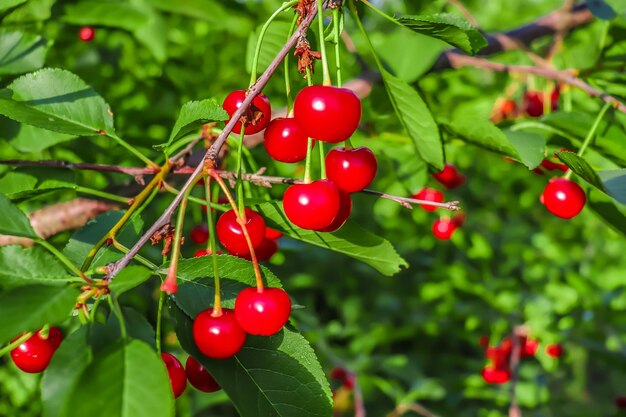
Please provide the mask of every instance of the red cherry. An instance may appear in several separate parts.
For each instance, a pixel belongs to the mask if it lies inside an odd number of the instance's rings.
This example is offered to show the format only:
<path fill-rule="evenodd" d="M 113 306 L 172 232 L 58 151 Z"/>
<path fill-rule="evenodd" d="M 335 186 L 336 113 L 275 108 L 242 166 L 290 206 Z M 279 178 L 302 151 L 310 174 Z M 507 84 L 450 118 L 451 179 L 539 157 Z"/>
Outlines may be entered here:
<path fill-rule="evenodd" d="M 449 240 L 456 229 L 457 225 L 451 220 L 446 218 L 442 218 L 435 221 L 432 228 L 433 235 L 438 239 L 443 240 Z"/>
<path fill-rule="evenodd" d="M 283 235 L 283 233 L 275 229 L 268 227 L 266 227 L 265 236 L 266 239 L 275 240 L 281 238 Z"/>
<path fill-rule="evenodd" d="M 80 40 L 84 42 L 91 42 L 95 37 L 95 30 L 93 27 L 89 26 L 84 26 L 79 29 L 79 31 L 78 35 Z"/>
<path fill-rule="evenodd" d="M 220 390 L 220 386 L 206 369 L 197 361 L 193 357 L 189 356 L 186 362 L 185 371 L 187 378 L 191 384 L 193 386 L 197 389 L 204 392 L 214 392 Z"/>
<path fill-rule="evenodd" d="M 564 350 L 562 345 L 560 344 L 548 344 L 545 349 L 548 356 L 555 358 L 560 358 L 563 354 Z"/>
<path fill-rule="evenodd" d="M 213 253 L 210 250 L 206 249 L 199 249 L 194 255 L 194 257 L 198 257 L 210 255 Z M 217 251 L 216 253 L 217 255 L 221 255 L 224 253 L 220 251 Z"/>
<path fill-rule="evenodd" d="M 564 178 L 553 178 L 546 186 L 541 196 L 540 200 L 552 214 L 564 219 L 569 219 L 578 215 L 583 208 L 586 202 L 586 196 L 582 188 L 574 182 Z"/>
<path fill-rule="evenodd" d="M 241 255 L 250 253 L 249 248 L 241 226 L 237 221 L 237 216 L 232 209 L 225 213 L 217 220 L 216 231 L 218 239 L 223 247 L 233 254 Z M 265 221 L 258 213 L 250 209 L 245 208 L 246 223 L 246 227 L 253 247 L 258 247 L 264 238 L 265 234 Z"/>
<path fill-rule="evenodd" d="M 433 174 L 434 179 L 438 181 L 448 189 L 457 188 L 465 182 L 465 176 L 461 175 L 458 171 L 455 165 L 449 164 L 445 164 L 443 170 L 437 173 Z"/>
<path fill-rule="evenodd" d="M 489 347 L 489 337 L 484 335 L 479 337 L 479 341 L 478 343 L 481 348 L 486 349 Z"/>
<path fill-rule="evenodd" d="M 541 91 L 526 91 L 523 98 L 523 108 L 526 114 L 531 117 L 541 117 L 544 113 L 544 93 Z M 551 96 L 551 110 L 558 110 L 558 103 L 560 92 L 558 88 L 557 88 L 552 91 Z"/>
<path fill-rule="evenodd" d="M 336 367 L 331 370 L 330 375 L 331 378 L 336 380 L 343 381 L 346 379 L 348 374 L 345 368 L 341 367 Z"/>
<path fill-rule="evenodd" d="M 425 187 L 417 193 L 412 195 L 412 198 L 422 200 L 440 203 L 444 201 L 444 194 L 440 191 L 429 187 Z M 420 205 L 423 209 L 427 211 L 434 211 L 439 207 L 421 204 Z"/>
<path fill-rule="evenodd" d="M 258 94 L 253 100 L 249 111 L 243 114 L 248 118 L 253 120 L 246 122 L 245 128 L 245 134 L 249 135 L 259 132 L 267 127 L 270 122 L 271 116 L 271 107 L 269 99 L 263 94 Z M 235 90 L 228 95 L 225 99 L 222 106 L 227 113 L 231 117 L 243 103 L 246 97 L 246 90 Z M 237 134 L 241 133 L 241 121 L 238 121 L 233 128 L 232 132 Z M 226 124 L 231 120 L 229 119 Z"/>
<path fill-rule="evenodd" d="M 206 225 L 197 225 L 192 228 L 190 232 L 190 237 L 193 243 L 200 244 L 206 243 L 209 237 L 209 234 L 208 229 Z"/>
<path fill-rule="evenodd" d="M 503 369 L 508 368 L 509 361 L 511 352 L 504 346 L 497 346 L 493 347 L 487 347 L 485 353 L 485 357 L 491 361 L 493 368 L 499 369 Z"/>
<path fill-rule="evenodd" d="M 287 322 L 289 318 L 291 310 L 291 302 L 286 292 L 279 288 L 264 288 L 261 293 L 254 287 L 249 287 L 240 292 L 235 301 L 235 315 L 241 327 L 249 334 L 256 335 L 270 336 L 278 332 Z"/>
<path fill-rule="evenodd" d="M 487 366 L 482 371 L 482 376 L 485 382 L 489 384 L 502 384 L 508 382 L 510 379 L 510 371 L 506 369 L 498 369 Z"/>
<path fill-rule="evenodd" d="M 539 342 L 535 339 L 531 339 L 524 336 L 520 338 L 520 344 L 521 348 L 520 355 L 522 357 L 531 357 L 535 356 L 539 346 Z"/>
<path fill-rule="evenodd" d="M 213 316 L 213 308 L 202 311 L 195 319 L 192 328 L 194 340 L 200 352 L 208 357 L 216 359 L 224 359 L 235 355 L 242 347 L 245 341 L 246 334 L 237 321 L 233 310 L 224 308 L 223 307 L 221 316 Z"/>
<path fill-rule="evenodd" d="M 319 230 L 329 226 L 338 214 L 340 203 L 339 189 L 329 180 L 319 180 L 306 184 L 296 184 L 289 187 L 285 192 L 283 196 L 283 206 L 286 215 L 292 223 L 301 228 L 311 230 Z"/>
<path fill-rule="evenodd" d="M 264 238 L 259 246 L 255 248 L 255 252 L 257 259 L 257 261 L 261 262 L 265 261 L 269 261 L 274 254 L 278 251 L 278 245 L 276 241 L 271 239 Z M 234 256 L 239 256 L 243 258 L 251 261 L 251 254 L 236 255 Z"/>
<path fill-rule="evenodd" d="M 626 396 L 619 396 L 615 398 L 614 402 L 616 407 L 620 409 L 625 409 L 626 407 Z"/>
<path fill-rule="evenodd" d="M 297 123 L 294 118 L 277 118 L 272 120 L 264 133 L 264 145 L 269 156 L 274 160 L 287 163 L 293 163 L 301 161 L 306 158 L 308 141 L 308 137 Z"/>
<path fill-rule="evenodd" d="M 334 220 L 328 227 L 317 230 L 323 232 L 333 232 L 339 230 L 347 221 L 350 216 L 352 209 L 352 202 L 350 193 L 339 191 L 340 200 L 340 204 L 338 212 Z"/>
<path fill-rule="evenodd" d="M 174 396 L 174 398 L 178 398 L 185 390 L 187 381 L 185 370 L 179 360 L 174 356 L 168 353 L 162 353 L 161 355 L 162 359 L 166 366 L 170 382 Z"/>
<path fill-rule="evenodd" d="M 50 327 L 47 338 L 43 337 L 40 330 L 34 333 L 31 337 L 11 351 L 11 357 L 16 366 L 23 371 L 29 373 L 38 373 L 43 371 L 47 368 L 54 353 L 61 343 L 62 339 L 62 335 L 58 327 Z"/>
<path fill-rule="evenodd" d="M 377 161 L 372 151 L 368 148 L 362 147 L 350 149 L 342 147 L 330 150 L 325 159 L 325 163 L 328 179 L 332 181 L 341 190 L 347 192 L 357 192 L 362 190 L 371 184 L 375 177 L 377 169 Z"/>
<path fill-rule="evenodd" d="M 513 99 L 509 98 L 504 98 L 498 100 L 495 107 L 491 117 L 491 122 L 498 123 L 504 120 L 510 119 L 516 116 L 518 111 L 517 104 Z"/>
<path fill-rule="evenodd" d="M 357 128 L 361 117 L 361 102 L 354 92 L 349 89 L 316 85 L 303 88 L 296 97 L 294 103 L 294 116 L 297 122 L 309 137 L 326 142 L 335 143 L 341 142 L 350 138 Z"/>

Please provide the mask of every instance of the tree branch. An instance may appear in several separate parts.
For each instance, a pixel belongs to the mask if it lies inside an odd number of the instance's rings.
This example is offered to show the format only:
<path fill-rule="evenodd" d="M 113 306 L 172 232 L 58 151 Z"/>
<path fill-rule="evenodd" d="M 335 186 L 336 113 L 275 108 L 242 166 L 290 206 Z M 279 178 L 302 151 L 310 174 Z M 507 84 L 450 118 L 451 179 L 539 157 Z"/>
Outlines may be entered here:
<path fill-rule="evenodd" d="M 202 173 L 206 162 L 209 166 L 215 165 L 219 151 L 236 124 L 255 98 L 262 90 L 285 57 L 301 37 L 305 36 L 307 30 L 317 13 L 317 9 L 313 7 L 302 21 L 296 30 L 265 71 L 249 89 L 247 97 L 242 104 L 232 116 L 222 132 L 211 146 L 200 163 L 180 190 L 181 191 L 157 220 L 138 240 L 124 257 L 110 266 L 106 279 L 110 281 L 127 265 L 156 231 L 169 222 L 175 210 L 180 204 L 187 189 L 192 186 L 196 177 Z"/>

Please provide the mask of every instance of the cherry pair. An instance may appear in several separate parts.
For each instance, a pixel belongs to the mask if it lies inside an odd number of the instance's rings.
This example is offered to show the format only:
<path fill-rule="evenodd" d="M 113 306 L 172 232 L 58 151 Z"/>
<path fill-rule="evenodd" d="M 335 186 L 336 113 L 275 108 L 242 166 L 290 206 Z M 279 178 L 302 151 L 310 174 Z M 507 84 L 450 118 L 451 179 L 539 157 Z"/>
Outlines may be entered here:
<path fill-rule="evenodd" d="M 62 342 L 63 337 L 59 328 L 54 326 L 49 328 L 47 334 L 42 333 L 41 329 L 36 331 L 32 336 L 12 350 L 10 353 L 12 360 L 17 367 L 21 370 L 28 373 L 39 373 L 44 371 L 48 366 L 54 354 Z"/>
<path fill-rule="evenodd" d="M 246 338 L 246 334 L 268 336 L 277 333 L 288 321 L 291 309 L 291 302 L 286 292 L 278 288 L 265 288 L 261 291 L 251 287 L 242 290 L 236 298 L 234 310 L 222 308 L 220 313 L 215 312 L 213 308 L 202 311 L 194 320 L 193 329 L 193 336 L 198 349 L 206 356 L 216 359 L 226 359 L 236 354 L 242 348 Z"/>
<path fill-rule="evenodd" d="M 174 355 L 167 353 L 162 353 L 161 356 L 164 363 L 165 363 L 173 393 L 175 398 L 178 398 L 186 389 L 187 380 L 197 389 L 204 392 L 213 392 L 218 391 L 221 387 L 204 367 L 197 361 L 193 357 L 189 356 L 187 360 L 184 368 L 178 359 Z"/>

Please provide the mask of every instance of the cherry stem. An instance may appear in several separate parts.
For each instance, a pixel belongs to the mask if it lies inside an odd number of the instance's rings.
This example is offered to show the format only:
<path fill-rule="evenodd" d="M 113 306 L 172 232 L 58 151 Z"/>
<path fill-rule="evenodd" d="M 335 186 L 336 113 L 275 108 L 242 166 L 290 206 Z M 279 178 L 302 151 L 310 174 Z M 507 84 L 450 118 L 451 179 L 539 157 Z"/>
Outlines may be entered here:
<path fill-rule="evenodd" d="M 305 161 L 304 183 L 311 183 L 311 163 L 313 139 L 308 136 L 307 143 L 307 151 Z M 306 72 L 307 85 L 312 87 L 312 78 L 311 80 L 312 75 L 308 66 Z"/>
<path fill-rule="evenodd" d="M 340 41 L 341 31 L 340 24 L 339 5 L 332 10 L 333 21 L 335 36 L 335 53 L 336 75 L 336 79 L 337 87 L 341 87 L 342 85 L 341 69 L 340 48 Z"/>
<path fill-rule="evenodd" d="M 165 296 L 164 292 L 160 291 L 159 294 L 158 308 L 157 313 L 156 326 L 155 339 L 157 352 L 160 356 L 162 350 L 161 349 L 161 340 L 162 318 L 162 312 Z"/>
<path fill-rule="evenodd" d="M 75 274 L 88 284 L 93 284 L 93 281 L 89 278 L 61 252 L 52 245 L 43 239 L 36 239 L 35 242 L 41 245 L 51 253 L 62 263 L 66 266 L 68 270 Z"/>
<path fill-rule="evenodd" d="M 158 168 L 158 165 L 156 164 L 131 145 L 115 134 L 113 133 L 106 133 L 105 131 L 106 136 L 107 136 L 115 141 L 129 151 L 138 158 L 144 162 L 150 167 L 154 168 Z"/>
<path fill-rule="evenodd" d="M 224 212 L 228 210 L 221 205 L 214 202 L 208 202 L 205 200 L 190 195 L 188 198 L 188 202 L 190 202 L 204 206 L 206 205 L 208 210 L 208 208 L 212 208 Z M 172 186 L 167 183 L 163 183 L 163 187 L 166 191 L 176 195 L 180 194 L 180 191 L 176 188 Z M 241 177 L 245 179 L 246 174 Z"/>
<path fill-rule="evenodd" d="M 594 122 L 581 146 L 577 154 L 578 157 L 582 157 L 587 148 L 594 137 L 597 130 L 604 116 L 608 110 L 612 106 L 610 103 L 606 103 L 602 108 L 598 114 Z M 568 179 L 572 176 L 572 171 L 570 168 L 563 177 Z"/>
<path fill-rule="evenodd" d="M 149 260 L 142 256 L 137 254 L 132 258 L 153 271 L 155 271 L 160 268 Z M 129 248 L 122 244 L 116 239 L 112 239 L 112 243 L 113 247 L 114 247 L 120 251 L 125 254 L 129 252 Z"/>
<path fill-rule="evenodd" d="M 176 293 L 178 288 L 177 283 L 177 268 L 180 255 L 180 250 L 185 213 L 188 202 L 189 195 L 194 186 L 202 177 L 201 175 L 196 175 L 192 181 L 192 186 L 188 188 L 183 195 L 183 199 L 179 207 L 177 215 L 174 239 L 171 254 L 171 261 L 166 278 L 161 286 L 161 291 L 164 291 L 170 294 Z"/>
<path fill-rule="evenodd" d="M 318 141 L 319 156 L 320 162 L 320 176 L 322 179 L 326 179 L 325 155 L 324 143 L 323 141 Z"/>
<path fill-rule="evenodd" d="M 127 332 L 125 322 L 121 308 L 118 301 L 113 295 L 114 294 L 109 294 L 108 300 L 111 310 L 116 316 L 118 319 L 122 338 L 125 339 L 127 338 Z"/>
<path fill-rule="evenodd" d="M 239 211 L 241 214 L 242 212 L 245 220 L 245 201 L 244 194 L 243 183 L 240 178 L 243 173 L 243 160 L 242 162 L 243 154 L 244 135 L 245 130 L 243 124 L 240 134 L 240 139 L 238 148 L 237 159 L 237 171 L 238 175 L 237 184 L 237 195 Z"/>
<path fill-rule="evenodd" d="M 378 14 L 382 17 L 391 22 L 402 27 L 405 27 L 395 19 L 384 12 L 370 3 L 366 0 L 360 0 L 361 2 Z M 354 12 L 356 13 L 356 9 Z"/>
<path fill-rule="evenodd" d="M 33 336 L 33 332 L 27 332 L 22 335 L 1 349 L 0 350 L 0 357 L 1 357 L 10 352 L 29 339 Z"/>
<path fill-rule="evenodd" d="M 102 191 L 83 186 L 76 186 L 75 191 L 79 193 L 91 195 L 98 197 L 104 198 L 109 200 L 119 202 L 124 204 L 128 204 L 131 200 L 129 198 L 120 196 Z"/>
<path fill-rule="evenodd" d="M 208 248 L 211 253 L 211 257 L 213 266 L 214 280 L 214 302 L 213 313 L 219 316 L 222 314 L 221 303 L 221 289 L 218 264 L 217 244 L 216 240 L 215 223 L 213 217 L 212 209 L 208 208 L 207 211 L 207 224 L 209 232 Z M 207 176 L 205 180 L 205 198 L 208 202 L 211 198 L 211 192 L 210 185 L 211 177 Z"/>
<path fill-rule="evenodd" d="M 250 254 L 251 260 L 252 262 L 256 280 L 256 284 L 258 292 L 263 292 L 264 287 L 257 257 L 248 232 L 246 224 L 245 209 L 243 215 L 237 211 L 237 207 L 228 188 L 221 177 L 212 169 L 210 169 L 209 173 L 216 181 L 223 190 L 231 205 L 244 235 Z"/>
<path fill-rule="evenodd" d="M 318 25 L 319 37 L 321 56 L 323 75 L 323 85 L 328 86 L 332 85 L 328 64 L 325 47 L 324 30 L 323 0 L 317 0 L 318 16 Z"/>
<path fill-rule="evenodd" d="M 263 40 L 266 32 L 273 20 L 281 13 L 289 8 L 293 7 L 300 0 L 293 0 L 288 2 L 284 2 L 268 19 L 264 24 L 260 30 L 256 45 L 255 52 L 252 64 L 250 83 L 249 83 L 251 87 L 255 82 L 257 77 L 257 70 L 260 53 Z"/>
<path fill-rule="evenodd" d="M 293 106 L 293 101 L 291 95 L 291 84 L 289 72 L 290 72 L 289 63 L 289 53 L 284 60 L 284 73 L 285 87 L 287 107 L 287 114 L 289 115 L 292 110 Z M 295 14 L 292 20 L 292 22 L 289 30 L 287 40 L 291 37 L 296 26 L 299 15 Z"/>

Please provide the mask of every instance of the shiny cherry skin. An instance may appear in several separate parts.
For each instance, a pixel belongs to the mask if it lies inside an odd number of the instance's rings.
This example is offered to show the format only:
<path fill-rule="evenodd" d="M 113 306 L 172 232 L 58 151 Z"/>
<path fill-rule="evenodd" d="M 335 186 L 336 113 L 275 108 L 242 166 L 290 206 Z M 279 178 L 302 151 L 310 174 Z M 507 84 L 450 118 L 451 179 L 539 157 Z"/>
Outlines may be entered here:
<path fill-rule="evenodd" d="M 227 249 L 229 253 L 237 255 L 249 254 L 250 251 L 244 234 L 241 226 L 237 221 L 236 213 L 231 209 L 222 215 L 218 220 L 216 226 L 216 232 L 218 239 L 223 247 Z M 251 209 L 245 208 L 246 223 L 246 227 L 253 247 L 258 247 L 264 239 L 265 233 L 265 222 L 261 215 Z"/>
<path fill-rule="evenodd" d="M 482 372 L 482 376 L 485 382 L 489 384 L 501 384 L 505 383 L 509 381 L 511 376 L 509 369 L 501 369 L 490 367 L 489 366 L 484 368 Z"/>
<path fill-rule="evenodd" d="M 338 143 L 349 139 L 356 130 L 361 118 L 361 102 L 354 92 L 348 89 L 329 86 L 314 85 L 303 88 L 296 97 L 294 103 L 294 118 L 308 136 L 314 139 L 332 143 Z"/>
<path fill-rule="evenodd" d="M 271 107 L 269 99 L 263 94 L 260 94 L 253 99 L 251 108 L 253 111 L 248 112 L 250 117 L 255 116 L 255 120 L 246 122 L 244 133 L 248 135 L 257 133 L 263 130 L 269 125 L 271 117 Z M 228 95 L 225 99 L 222 106 L 229 116 L 230 118 L 243 103 L 246 97 L 246 90 L 235 90 Z M 232 132 L 237 134 L 241 133 L 242 122 L 238 121 L 233 128 Z M 225 122 L 227 125 L 230 119 Z"/>
<path fill-rule="evenodd" d="M 203 256 L 212 255 L 212 253 L 210 250 L 206 249 L 199 249 L 199 250 L 195 252 L 194 257 L 199 257 Z M 224 253 L 218 250 L 216 253 L 217 255 L 221 255 Z"/>
<path fill-rule="evenodd" d="M 209 393 L 217 391 L 221 389 L 220 385 L 215 380 L 209 372 L 197 361 L 193 357 L 189 356 L 186 362 L 185 371 L 187 378 L 192 386 L 201 391 Z"/>
<path fill-rule="evenodd" d="M 433 188 L 425 187 L 417 193 L 412 195 L 412 198 L 427 201 L 435 202 L 440 203 L 444 201 L 444 194 L 440 191 Z M 423 209 L 430 212 L 434 211 L 439 207 L 423 204 L 419 204 Z"/>
<path fill-rule="evenodd" d="M 279 250 L 278 244 L 275 240 L 269 239 L 265 237 L 262 241 L 259 246 L 255 248 L 255 253 L 256 257 L 259 262 L 269 261 L 272 257 Z M 248 260 L 252 260 L 250 252 L 249 254 L 238 255 L 241 257 Z"/>
<path fill-rule="evenodd" d="M 264 133 L 264 146 L 269 156 L 274 160 L 286 163 L 293 163 L 302 161 L 306 158 L 308 142 L 308 137 L 298 124 L 294 118 L 277 118 L 271 121 Z"/>
<path fill-rule="evenodd" d="M 317 230 L 323 232 L 333 232 L 339 230 L 347 221 L 351 214 L 352 208 L 352 202 L 350 193 L 339 191 L 340 199 L 340 205 L 339 210 L 337 215 L 333 221 L 328 227 Z"/>
<path fill-rule="evenodd" d="M 540 200 L 552 214 L 564 219 L 571 219 L 580 213 L 586 202 L 586 195 L 582 188 L 576 183 L 570 180 L 563 178 L 553 178 L 546 186 L 541 196 Z"/>
<path fill-rule="evenodd" d="M 180 362 L 174 355 L 167 353 L 162 353 L 161 355 L 162 359 L 166 366 L 168 374 L 174 397 L 177 398 L 185 391 L 187 382 L 187 378 L 185 370 Z"/>
<path fill-rule="evenodd" d="M 95 30 L 93 27 L 89 26 L 84 26 L 79 29 L 79 31 L 78 36 L 81 41 L 86 42 L 91 42 L 95 37 Z"/>
<path fill-rule="evenodd" d="M 218 316 L 213 316 L 213 308 L 202 311 L 195 319 L 192 330 L 194 340 L 201 353 L 208 357 L 216 359 L 224 359 L 234 356 L 244 345 L 246 334 L 239 324 L 232 309 L 222 308 L 222 314 Z"/>
<path fill-rule="evenodd" d="M 208 229 L 206 225 L 196 225 L 191 229 L 190 233 L 190 237 L 193 243 L 198 244 L 202 244 L 207 242 L 209 235 Z"/>
<path fill-rule="evenodd" d="M 564 351 L 563 346 L 560 344 L 548 344 L 545 349 L 546 354 L 551 357 L 554 358 L 559 358 L 563 355 Z"/>
<path fill-rule="evenodd" d="M 443 218 L 435 221 L 432 228 L 433 235 L 438 239 L 443 240 L 449 240 L 452 236 L 457 227 L 457 225 L 450 219 Z"/>
<path fill-rule="evenodd" d="M 340 147 L 331 150 L 327 155 L 325 159 L 325 163 L 328 179 L 332 181 L 341 190 L 347 192 L 358 192 L 369 186 L 376 176 L 377 168 L 377 162 L 373 153 L 369 148 L 363 147 L 348 149 Z"/>
<path fill-rule="evenodd" d="M 459 173 L 455 165 L 451 164 L 445 164 L 443 170 L 437 173 L 433 174 L 433 178 L 449 189 L 457 188 L 465 182 L 465 176 Z"/>
<path fill-rule="evenodd" d="M 283 196 L 283 207 L 286 215 L 291 222 L 302 229 L 315 230 L 319 230 L 330 226 L 338 213 L 340 205 L 340 198 L 339 191 L 335 185 L 330 180 L 319 180 L 306 184 L 296 184 L 289 187 L 285 192 Z"/>
<path fill-rule="evenodd" d="M 12 360 L 19 369 L 28 373 L 36 373 L 43 372 L 48 366 L 55 352 L 62 341 L 62 335 L 58 327 L 50 327 L 47 338 L 43 337 L 40 329 L 36 332 L 28 339 L 10 352 Z"/>
<path fill-rule="evenodd" d="M 291 302 L 286 292 L 279 288 L 264 288 L 262 292 L 259 292 L 256 287 L 249 287 L 240 292 L 235 301 L 235 315 L 240 325 L 246 333 L 253 335 L 269 336 L 278 332 L 287 322 L 289 318 L 291 310 Z"/>

